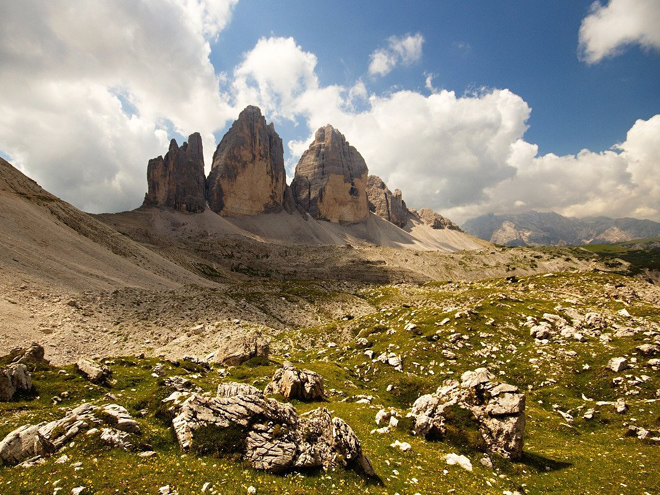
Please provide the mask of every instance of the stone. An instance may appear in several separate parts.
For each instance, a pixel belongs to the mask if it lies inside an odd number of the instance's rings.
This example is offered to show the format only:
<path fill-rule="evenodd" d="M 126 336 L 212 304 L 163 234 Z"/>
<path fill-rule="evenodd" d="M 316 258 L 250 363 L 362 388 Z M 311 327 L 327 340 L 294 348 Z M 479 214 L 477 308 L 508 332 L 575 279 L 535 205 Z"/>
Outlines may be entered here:
<path fill-rule="evenodd" d="M 459 226 L 448 219 L 428 208 L 423 208 L 418 211 L 416 210 L 410 210 L 410 214 L 419 221 L 424 224 L 429 226 L 434 229 L 438 230 L 447 229 L 462 232 Z"/>
<path fill-rule="evenodd" d="M 32 425 L 24 425 L 8 434 L 0 443 L 0 460 L 6 465 L 13 466 L 35 456 L 41 456 L 55 451 L 53 444 L 39 432 L 39 427 Z"/>
<path fill-rule="evenodd" d="M 28 391 L 32 389 L 32 384 L 31 375 L 26 365 L 21 363 L 22 364 L 11 364 L 0 369 L 0 401 L 9 401 L 13 399 L 15 393 L 19 391 Z"/>
<path fill-rule="evenodd" d="M 611 371 L 615 372 L 619 372 L 624 370 L 629 367 L 627 358 L 621 357 L 616 357 L 618 358 L 613 358 L 608 362 L 607 366 Z"/>
<path fill-rule="evenodd" d="M 216 397 L 232 397 L 240 395 L 255 395 L 263 398 L 263 392 L 255 387 L 249 384 L 233 382 L 227 383 L 221 383 L 218 385 Z"/>
<path fill-rule="evenodd" d="M 100 437 L 101 441 L 109 445 L 114 448 L 120 448 L 128 451 L 134 449 L 134 446 L 131 441 L 131 436 L 127 432 L 123 431 L 113 428 L 102 428 Z"/>
<path fill-rule="evenodd" d="M 538 340 L 549 339 L 552 335 L 552 328 L 545 322 L 540 323 L 542 324 L 532 326 L 530 329 L 530 336 Z"/>
<path fill-rule="evenodd" d="M 19 464 L 30 458 L 56 452 L 64 447 L 75 437 L 87 429 L 89 435 L 97 429 L 90 429 L 90 425 L 99 425 L 105 422 L 110 424 L 113 428 L 105 428 L 113 431 L 113 436 L 123 439 L 130 438 L 129 434 L 116 428 L 121 428 L 133 433 L 140 433 L 139 428 L 124 408 L 115 404 L 108 405 L 103 408 L 97 408 L 88 403 L 84 403 L 71 410 L 63 417 L 53 421 L 40 423 L 39 425 L 25 425 L 13 431 L 0 442 L 0 459 L 4 463 L 10 465 Z"/>
<path fill-rule="evenodd" d="M 76 363 L 77 369 L 90 381 L 94 383 L 101 384 L 108 383 L 112 377 L 112 372 L 109 368 L 90 359 L 86 358 L 80 358 Z"/>
<path fill-rule="evenodd" d="M 644 356 L 651 356 L 660 355 L 660 344 L 643 344 L 635 348 L 637 351 Z"/>
<path fill-rule="evenodd" d="M 187 212 L 203 212 L 206 204 L 205 193 L 205 179 L 202 140 L 199 132 L 189 135 L 188 141 L 179 147 L 173 138 L 170 143 L 169 149 L 164 158 L 160 156 L 149 161 L 147 169 L 148 190 L 143 203 L 143 207 L 165 207 Z"/>
<path fill-rule="evenodd" d="M 135 421 L 124 407 L 116 404 L 110 404 L 103 406 L 102 411 L 103 417 L 107 423 L 111 425 L 118 430 L 131 433 L 139 434 L 141 433 L 140 428 L 136 421 Z"/>
<path fill-rule="evenodd" d="M 322 399 L 324 394 L 323 378 L 315 372 L 308 370 L 301 370 L 295 367 L 290 362 L 285 361 L 282 368 L 278 369 L 274 374 L 272 380 L 267 386 L 264 392 L 266 395 L 279 394 L 288 399 L 298 399 L 308 401 Z"/>
<path fill-rule="evenodd" d="M 282 211 L 286 201 L 285 192 L 287 188 L 283 154 L 283 144 L 272 123 L 268 125 L 259 108 L 255 106 L 247 106 L 222 139 L 214 154 L 212 166 L 207 182 L 207 197 L 210 208 L 219 215 L 232 217 L 256 215 Z"/>
<path fill-rule="evenodd" d="M 366 189 L 368 201 L 369 210 L 382 218 L 400 227 L 405 227 L 408 221 L 409 212 L 405 203 L 403 200 L 401 191 L 397 189 L 392 193 L 384 182 L 377 176 L 369 175 L 367 179 L 367 185 Z"/>
<path fill-rule="evenodd" d="M 413 434 L 429 438 L 442 437 L 446 434 L 450 419 L 445 414 L 445 409 L 457 407 L 470 413 L 482 437 L 489 452 L 511 459 L 519 459 L 522 454 L 525 419 L 525 397 L 518 388 L 510 384 L 495 382 L 495 376 L 485 368 L 480 368 L 473 371 L 467 371 L 461 377 L 461 382 L 454 380 L 448 380 L 433 394 L 426 394 L 416 399 L 409 416 L 413 418 Z"/>
<path fill-rule="evenodd" d="M 623 398 L 618 398 L 615 402 L 614 404 L 616 412 L 620 414 L 624 414 L 628 411 L 628 406 Z"/>
<path fill-rule="evenodd" d="M 255 357 L 259 357 L 268 358 L 269 352 L 269 345 L 266 339 L 259 333 L 252 333 L 252 334 L 234 338 L 221 345 L 216 352 L 214 359 L 215 363 L 228 366 L 236 366 Z"/>
<path fill-rule="evenodd" d="M 195 386 L 190 380 L 182 376 L 176 375 L 166 378 L 164 381 L 164 386 L 175 390 L 180 392 L 194 390 Z"/>
<path fill-rule="evenodd" d="M 412 449 L 412 446 L 407 442 L 401 442 L 398 440 L 389 445 L 393 448 L 397 448 L 403 452 L 406 452 Z"/>
<path fill-rule="evenodd" d="M 471 462 L 467 457 L 463 455 L 459 455 L 452 453 L 445 455 L 445 460 L 448 465 L 457 465 L 468 471 L 472 471 L 472 466 Z"/>
<path fill-rule="evenodd" d="M 359 440 L 349 425 L 339 418 L 332 416 L 326 408 L 318 408 L 300 416 L 291 405 L 253 395 L 241 395 L 211 398 L 193 394 L 186 401 L 172 423 L 180 446 L 185 450 L 202 451 L 209 446 L 205 443 L 205 437 L 214 438 L 211 447 L 226 452 L 241 453 L 244 459 L 256 469 L 277 473 L 298 469 L 342 466 L 347 467 L 358 466 L 370 476 L 374 474 L 370 461 L 363 453 Z M 228 440 L 226 445 L 218 446 L 217 438 L 223 438 L 226 433 Z"/>
<path fill-rule="evenodd" d="M 291 190 L 296 203 L 314 218 L 336 223 L 340 222 L 355 223 L 365 220 L 369 214 L 369 209 L 366 190 L 367 186 L 368 170 L 366 163 L 358 151 L 346 141 L 344 136 L 329 124 L 317 130 L 313 143 L 303 154 L 296 167 L 294 179 L 291 185 Z"/>
<path fill-rule="evenodd" d="M 10 358 L 12 359 L 12 363 L 24 364 L 31 369 L 40 364 L 48 364 L 48 361 L 44 358 L 45 352 L 43 346 L 35 342 L 34 342 L 27 348 L 15 348 L 10 351 Z"/>

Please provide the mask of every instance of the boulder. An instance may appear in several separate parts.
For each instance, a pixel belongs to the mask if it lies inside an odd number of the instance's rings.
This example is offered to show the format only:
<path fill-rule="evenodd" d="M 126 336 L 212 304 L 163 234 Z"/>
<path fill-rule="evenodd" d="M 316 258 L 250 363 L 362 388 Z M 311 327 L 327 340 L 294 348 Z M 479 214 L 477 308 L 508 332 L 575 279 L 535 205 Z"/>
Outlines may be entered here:
<path fill-rule="evenodd" d="M 16 465 L 30 458 L 47 454 L 56 451 L 51 442 L 40 433 L 38 426 L 30 425 L 24 425 L 8 434 L 0 443 L 0 460 L 6 465 Z"/>
<path fill-rule="evenodd" d="M 136 421 L 135 421 L 124 407 L 116 404 L 110 404 L 103 406 L 101 413 L 105 422 L 111 425 L 116 429 L 125 432 L 139 434 L 141 433 L 140 428 Z"/>
<path fill-rule="evenodd" d="M 112 377 L 112 372 L 109 368 L 90 359 L 86 358 L 80 358 L 76 363 L 77 369 L 82 373 L 85 378 L 94 383 L 101 384 L 107 383 Z"/>
<path fill-rule="evenodd" d="M 149 206 L 166 207 L 188 212 L 202 212 L 205 208 L 205 180 L 203 150 L 201 137 L 199 133 L 189 135 L 188 141 L 179 147 L 173 138 L 170 143 L 169 150 L 164 158 L 160 156 L 149 161 L 147 171 L 148 191 L 145 196 L 143 206 Z"/>
<path fill-rule="evenodd" d="M 428 208 L 423 208 L 419 210 L 410 210 L 411 215 L 424 224 L 428 225 L 434 229 L 443 229 L 454 230 L 462 232 L 459 226 L 454 223 L 450 220 L 442 216 Z"/>
<path fill-rule="evenodd" d="M 316 132 L 314 141 L 303 154 L 297 166 L 291 188 L 295 201 L 299 205 L 314 218 L 338 222 L 361 222 L 369 216 L 369 209 L 366 190 L 367 186 L 368 169 L 364 160 L 357 150 L 347 142 L 344 136 L 330 125 L 326 125 Z"/>
<path fill-rule="evenodd" d="M 525 397 L 516 386 L 493 381 L 495 377 L 485 367 L 463 373 L 460 384 L 457 380 L 448 380 L 433 394 L 424 395 L 417 399 L 413 405 L 410 415 L 413 419 L 413 434 L 425 436 L 429 438 L 445 436 L 449 427 L 463 428 L 463 424 L 451 425 L 453 415 L 449 413 L 456 408 L 463 410 L 471 416 L 479 432 L 488 451 L 512 459 L 520 458 L 522 454 L 525 419 Z"/>
<path fill-rule="evenodd" d="M 251 385 L 243 383 L 233 382 L 225 382 L 218 385 L 216 397 L 232 397 L 240 395 L 255 395 L 263 397 L 263 392 L 255 387 Z"/>
<path fill-rule="evenodd" d="M 373 467 L 362 451 L 360 441 L 348 424 L 339 418 L 332 417 L 327 409 L 319 408 L 299 416 L 290 404 L 281 403 L 273 399 L 265 399 L 257 395 L 236 395 L 231 397 L 211 398 L 193 394 L 183 405 L 179 414 L 172 420 L 177 438 L 182 449 L 205 453 L 212 451 L 228 453 L 238 453 L 256 469 L 272 472 L 282 472 L 294 469 L 342 466 L 360 466 L 368 475 L 374 475 Z"/>
<path fill-rule="evenodd" d="M 34 341 L 28 348 L 15 348 L 10 351 L 10 358 L 12 359 L 12 363 L 24 364 L 31 369 L 40 364 L 48 364 L 48 361 L 44 359 L 45 352 L 43 347 Z"/>
<path fill-rule="evenodd" d="M 88 403 L 84 403 L 68 412 L 64 417 L 53 421 L 41 423 L 37 425 L 24 425 L 7 435 L 0 443 L 0 460 L 7 465 L 16 465 L 36 456 L 41 456 L 55 452 L 62 448 L 83 431 L 89 430 L 93 426 L 105 423 L 113 427 L 107 429 L 115 437 L 125 439 L 129 438 L 125 432 L 139 433 L 139 428 L 124 407 L 114 404 L 110 404 L 100 408 L 96 408 Z M 125 430 L 120 432 L 119 428 Z"/>
<path fill-rule="evenodd" d="M 408 221 L 409 212 L 403 199 L 401 191 L 397 188 L 393 194 L 379 176 L 368 175 L 366 190 L 367 194 L 369 210 L 377 215 L 394 224 L 400 227 L 404 227 Z"/>
<path fill-rule="evenodd" d="M 259 357 L 268 358 L 269 352 L 269 345 L 267 340 L 259 333 L 252 333 L 252 334 L 239 337 L 229 340 L 218 348 L 215 354 L 214 363 L 230 366 L 236 366 L 246 361 L 255 357 Z"/>
<path fill-rule="evenodd" d="M 619 372 L 624 370 L 629 367 L 628 360 L 623 357 L 618 357 L 614 358 L 611 358 L 607 364 L 607 368 L 614 372 Z"/>
<path fill-rule="evenodd" d="M 132 450 L 135 448 L 131 440 L 131 436 L 127 432 L 123 431 L 113 428 L 103 428 L 100 437 L 101 441 L 105 443 L 114 448 L 120 448 L 126 450 Z"/>
<path fill-rule="evenodd" d="M 283 144 L 272 123 L 268 125 L 259 108 L 255 106 L 247 106 L 222 139 L 213 156 L 212 168 L 207 181 L 207 197 L 210 208 L 224 217 L 246 216 L 281 211 L 285 205 L 286 177 L 283 155 Z"/>
<path fill-rule="evenodd" d="M 0 401 L 11 401 L 17 391 L 28 391 L 32 389 L 31 375 L 25 364 L 11 364 L 6 367 L 0 369 Z"/>
<path fill-rule="evenodd" d="M 266 395 L 273 394 L 280 394 L 288 399 L 297 399 L 309 401 L 323 398 L 324 394 L 323 378 L 315 372 L 308 370 L 301 370 L 295 367 L 290 362 L 285 361 L 283 367 L 279 369 L 274 373 L 272 381 L 268 384 L 264 392 Z"/>

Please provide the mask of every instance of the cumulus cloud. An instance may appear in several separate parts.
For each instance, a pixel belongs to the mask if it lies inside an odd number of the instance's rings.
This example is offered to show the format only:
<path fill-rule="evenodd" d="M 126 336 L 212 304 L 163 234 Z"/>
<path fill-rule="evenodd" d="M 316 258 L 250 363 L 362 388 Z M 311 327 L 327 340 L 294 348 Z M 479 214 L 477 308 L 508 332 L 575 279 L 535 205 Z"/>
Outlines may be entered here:
<path fill-rule="evenodd" d="M 378 49 L 371 54 L 368 71 L 371 76 L 384 76 L 391 72 L 397 65 L 401 64 L 407 66 L 419 61 L 422 56 L 422 46 L 424 42 L 424 37 L 418 33 L 413 35 L 408 35 L 404 37 L 391 36 L 388 40 L 387 47 Z"/>
<path fill-rule="evenodd" d="M 24 0 L 20 2 L 3 2 L 0 11 L 0 79 L 3 89 L 0 95 L 0 149 L 20 168 L 47 188 L 88 211 L 113 211 L 137 207 L 146 187 L 144 168 L 148 159 L 163 152 L 167 134 L 173 131 L 186 135 L 197 130 L 211 143 L 213 131 L 223 127 L 234 112 L 218 91 L 218 79 L 209 60 L 210 43 L 229 21 L 235 0 L 170 0 L 161 2 L 93 0 L 82 2 Z"/>
<path fill-rule="evenodd" d="M 295 122 L 307 137 L 297 140 L 281 135 L 288 146 L 287 173 L 292 176 L 297 159 L 310 144 L 315 130 L 328 123 L 339 129 L 364 157 L 372 173 L 381 176 L 391 189 L 400 188 L 411 208 L 430 207 L 460 222 L 472 216 L 493 211 L 552 210 L 578 216 L 601 214 L 660 219 L 660 115 L 634 123 L 625 141 L 604 152 L 584 150 L 575 156 L 538 155 L 538 147 L 524 140 L 531 109 L 523 98 L 506 89 L 485 88 L 461 95 L 433 86 L 432 74 L 420 74 L 430 94 L 404 89 L 376 95 L 362 79 L 347 85 L 323 85 L 319 82 L 317 57 L 289 38 L 261 38 L 236 66 L 218 75 L 209 61 L 210 44 L 229 20 L 234 0 L 185 0 L 117 2 L 90 0 L 73 8 L 68 1 L 23 0 L 20 4 L 4 2 L 0 7 L 0 82 L 0 150 L 24 171 L 54 193 L 88 211 L 115 211 L 137 207 L 146 188 L 145 167 L 148 159 L 164 152 L 173 131 L 185 135 L 200 130 L 204 139 L 208 167 L 214 145 L 213 133 L 225 127 L 247 104 L 258 104 L 269 120 Z M 381 52 L 395 61 L 381 66 L 388 69 L 420 59 L 423 36 L 393 37 Z M 372 70 L 372 74 L 386 74 L 385 69 Z"/>
<path fill-rule="evenodd" d="M 307 124 L 307 138 L 287 141 L 291 156 L 287 163 L 290 177 L 300 155 L 307 149 L 316 129 L 328 123 L 339 129 L 364 157 L 372 174 L 379 175 L 392 189 L 400 188 L 411 208 L 431 207 L 457 221 L 492 211 L 554 210 L 573 216 L 601 215 L 620 216 L 628 215 L 660 220 L 660 182 L 656 165 L 660 160 L 660 116 L 635 123 L 625 142 L 603 152 L 585 150 L 574 156 L 538 155 L 538 147 L 524 139 L 531 112 L 529 105 L 519 96 L 506 89 L 484 89 L 463 95 L 433 88 L 431 78 L 426 75 L 431 95 L 403 90 L 381 95 L 371 93 L 363 80 L 350 87 L 320 85 L 316 76 L 316 58 L 290 39 L 262 39 L 236 71 L 239 82 L 244 74 L 254 97 L 269 109 L 269 115 L 282 115 Z M 280 59 L 286 61 L 286 80 L 280 80 L 268 67 L 248 62 L 266 47 L 277 47 Z M 241 81 L 239 94 L 247 90 Z"/>
<path fill-rule="evenodd" d="M 638 44 L 646 49 L 660 50 L 660 3 L 656 0 L 610 0 L 607 5 L 602 5 L 599 0 L 593 3 L 590 14 L 583 20 L 579 33 L 579 49 L 581 58 L 589 64 L 597 63 L 604 58 L 618 55 L 626 47 L 633 44 Z"/>

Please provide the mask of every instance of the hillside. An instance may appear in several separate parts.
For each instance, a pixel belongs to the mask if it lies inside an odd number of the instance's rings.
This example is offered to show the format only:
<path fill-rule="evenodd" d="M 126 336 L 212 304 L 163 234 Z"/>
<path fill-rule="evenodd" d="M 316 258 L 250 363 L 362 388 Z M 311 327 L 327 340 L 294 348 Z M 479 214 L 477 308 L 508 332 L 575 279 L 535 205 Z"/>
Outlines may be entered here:
<path fill-rule="evenodd" d="M 557 246 L 614 243 L 660 236 L 660 224 L 649 220 L 641 220 L 629 218 L 612 219 L 607 217 L 570 218 L 551 212 L 546 213 L 533 211 L 514 215 L 497 215 L 491 214 L 467 220 L 462 227 L 465 231 L 481 239 L 498 244 L 512 246 L 545 245 L 553 245 Z"/>

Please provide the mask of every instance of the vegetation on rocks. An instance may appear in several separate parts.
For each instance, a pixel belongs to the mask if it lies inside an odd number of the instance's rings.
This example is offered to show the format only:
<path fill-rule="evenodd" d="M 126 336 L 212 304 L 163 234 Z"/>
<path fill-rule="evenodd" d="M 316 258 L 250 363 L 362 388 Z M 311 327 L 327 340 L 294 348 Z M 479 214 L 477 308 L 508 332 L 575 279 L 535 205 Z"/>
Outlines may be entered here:
<path fill-rule="evenodd" d="M 654 493 L 660 490 L 660 442 L 657 438 L 660 427 L 660 363 L 655 350 L 660 338 L 660 294 L 653 285 L 625 276 L 608 273 L 559 273 L 473 282 L 352 286 L 350 297 L 360 299 L 359 307 L 374 308 L 351 316 L 325 317 L 322 325 L 284 330 L 271 344 L 271 358 L 230 367 L 206 367 L 184 360 L 172 362 L 156 357 L 102 359 L 116 381 L 111 384 L 90 383 L 70 366 L 57 367 L 41 364 L 32 372 L 33 391 L 1 404 L 0 439 L 21 425 L 54 420 L 85 401 L 99 407 L 114 402 L 126 408 L 140 426 L 139 448 L 132 452 L 108 447 L 93 436 L 79 435 L 61 451 L 28 468 L 0 466 L 0 491 L 7 494 L 68 492 L 81 485 L 91 493 L 156 493 L 160 486 L 169 485 L 181 494 L 204 493 L 244 494 L 250 485 L 260 493 L 439 493 Z M 374 466 L 377 478 L 341 468 L 271 474 L 255 471 L 231 450 L 240 431 L 208 432 L 197 451 L 183 452 L 178 447 L 163 400 L 173 391 L 165 387 L 167 377 L 182 376 L 211 397 L 221 382 L 238 381 L 263 389 L 285 360 L 323 376 L 325 392 L 324 407 L 350 424 Z M 517 386 L 526 396 L 526 425 L 522 458 L 512 461 L 487 453 L 477 427 L 464 410 L 452 408 L 453 424 L 442 439 L 434 440 L 412 435 L 412 422 L 406 415 L 417 398 L 438 388 L 444 381 L 485 366 L 501 381 Z M 383 408 L 397 412 L 398 424 L 381 432 L 374 417 Z M 281 297 L 305 297 L 304 284 L 280 283 Z M 445 462 L 446 455 L 461 454 L 471 461 L 472 471 Z M 529 330 L 540 323 L 549 327 L 548 339 L 534 339 Z M 616 372 L 607 367 L 613 357 L 625 357 L 628 367 Z M 294 399 L 290 401 L 300 414 L 319 405 Z M 315 290 L 312 297 L 320 303 L 338 293 Z M 401 371 L 379 355 L 400 357 Z M 410 451 L 392 447 L 396 441 L 409 443 Z M 617 401 L 626 403 L 625 413 L 617 413 Z"/>

